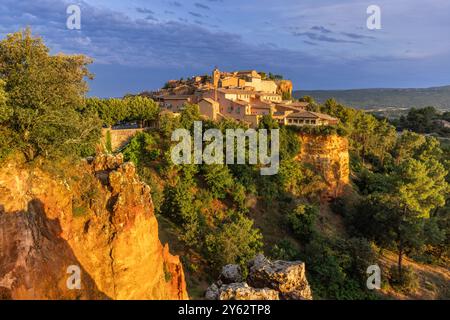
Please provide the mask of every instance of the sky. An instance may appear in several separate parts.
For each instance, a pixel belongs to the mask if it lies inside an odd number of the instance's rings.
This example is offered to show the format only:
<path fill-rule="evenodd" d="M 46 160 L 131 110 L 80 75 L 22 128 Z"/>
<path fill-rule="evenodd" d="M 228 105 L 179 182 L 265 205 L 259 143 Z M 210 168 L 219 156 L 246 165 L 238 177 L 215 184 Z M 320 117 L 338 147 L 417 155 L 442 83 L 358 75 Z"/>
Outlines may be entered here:
<path fill-rule="evenodd" d="M 125 94 L 157 89 L 168 80 L 208 73 L 216 66 L 225 71 L 252 69 L 279 74 L 293 81 L 295 90 L 328 89 L 433 87 L 450 84 L 450 0 L 244 0 L 91 0 L 77 1 L 55 0 L 0 0 L 0 38 L 30 25 L 34 34 L 42 36 L 52 53 L 85 54 L 95 60 L 89 68 L 96 78 L 89 82 L 91 96 L 108 97 L 119 97 Z M 67 29 L 67 7 L 75 3 L 81 10 L 81 30 Z M 367 7 L 377 5 L 381 11 L 381 30 L 367 29 Z"/>

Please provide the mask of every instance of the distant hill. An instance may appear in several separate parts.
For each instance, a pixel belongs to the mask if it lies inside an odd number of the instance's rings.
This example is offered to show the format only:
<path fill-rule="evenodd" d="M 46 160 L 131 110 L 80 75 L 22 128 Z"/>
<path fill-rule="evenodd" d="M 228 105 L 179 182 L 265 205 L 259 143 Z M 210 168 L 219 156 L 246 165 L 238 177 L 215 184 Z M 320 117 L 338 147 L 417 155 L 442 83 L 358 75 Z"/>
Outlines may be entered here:
<path fill-rule="evenodd" d="M 306 95 L 311 96 L 319 103 L 323 103 L 329 98 L 334 98 L 341 103 L 356 108 L 367 109 L 391 107 L 406 108 L 414 107 L 419 108 L 429 106 L 434 106 L 439 109 L 450 110 L 450 86 L 437 87 L 412 89 L 365 89 L 343 90 L 314 90 L 310 91 L 304 90 L 294 91 L 294 97 L 299 98 Z"/>

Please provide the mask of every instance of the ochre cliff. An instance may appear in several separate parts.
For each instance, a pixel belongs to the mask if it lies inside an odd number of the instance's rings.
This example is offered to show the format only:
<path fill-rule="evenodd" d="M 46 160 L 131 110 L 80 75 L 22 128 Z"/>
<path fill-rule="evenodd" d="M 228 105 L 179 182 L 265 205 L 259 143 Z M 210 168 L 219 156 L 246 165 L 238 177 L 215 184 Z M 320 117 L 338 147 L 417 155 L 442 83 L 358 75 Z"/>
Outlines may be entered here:
<path fill-rule="evenodd" d="M 311 164 L 319 170 L 328 186 L 325 191 L 324 195 L 331 197 L 337 197 L 341 195 L 349 185 L 349 175 L 350 171 L 349 162 L 349 157 L 348 140 L 344 137 L 336 135 L 319 135 L 299 133 L 299 138 L 301 142 L 301 151 L 297 158 L 300 161 Z"/>
<path fill-rule="evenodd" d="M 293 86 L 292 81 L 288 80 L 277 80 L 276 82 L 278 86 L 277 91 L 278 94 L 283 94 L 287 93 L 292 94 L 293 88 Z"/>
<path fill-rule="evenodd" d="M 131 163 L 122 163 L 122 157 L 101 156 L 82 163 L 74 168 L 67 168 L 64 180 L 37 168 L 33 169 L 12 161 L 4 164 L 0 171 L 0 299 L 188 299 L 180 257 L 170 255 L 168 246 L 163 246 L 158 237 L 158 227 L 153 208 L 149 187 L 139 180 Z M 70 287 L 73 273 L 69 266 L 77 266 L 81 271 L 81 289 Z"/>

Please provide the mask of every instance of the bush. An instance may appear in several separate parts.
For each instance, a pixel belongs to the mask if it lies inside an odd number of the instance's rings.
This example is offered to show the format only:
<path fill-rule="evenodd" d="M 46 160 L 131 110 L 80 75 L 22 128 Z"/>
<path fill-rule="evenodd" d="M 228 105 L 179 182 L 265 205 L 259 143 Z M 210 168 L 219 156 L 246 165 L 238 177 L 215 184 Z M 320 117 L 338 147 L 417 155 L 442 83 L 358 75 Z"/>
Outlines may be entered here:
<path fill-rule="evenodd" d="M 300 240 L 308 242 L 314 231 L 314 225 L 316 218 L 318 214 L 318 209 L 316 206 L 301 204 L 295 209 L 290 213 L 288 214 L 287 219 L 294 233 Z"/>
<path fill-rule="evenodd" d="M 113 149 L 112 151 L 112 141 L 111 134 L 110 130 L 107 130 L 105 140 L 106 140 L 105 144 L 105 148 L 108 153 L 112 153 Z"/>
<path fill-rule="evenodd" d="M 273 247 L 270 254 L 273 259 L 280 260 L 293 261 L 297 259 L 298 259 L 299 253 L 299 252 L 295 247 L 292 242 L 286 239 L 283 239 L 273 246 Z"/>
<path fill-rule="evenodd" d="M 315 299 L 373 299 L 376 297 L 366 287 L 366 278 L 362 276 L 362 272 L 368 266 L 373 263 L 371 259 L 372 254 L 367 254 L 367 245 L 362 246 L 366 249 L 359 249 L 360 240 L 328 239 L 319 236 L 315 236 L 313 240 L 307 245 L 302 253 L 301 258 L 307 264 L 307 275 L 313 291 Z"/>
<path fill-rule="evenodd" d="M 402 272 L 400 275 L 397 265 L 393 265 L 390 270 L 389 275 L 389 281 L 392 286 L 403 291 L 407 293 L 415 291 L 419 285 L 418 278 L 414 271 L 411 267 L 402 267 Z"/>
<path fill-rule="evenodd" d="M 230 173 L 227 166 L 223 165 L 206 165 L 204 168 L 205 174 L 204 172 L 204 177 L 207 184 L 210 190 L 214 197 L 221 199 L 225 198 L 226 194 L 230 191 L 234 184 L 234 180 L 232 175 Z"/>
<path fill-rule="evenodd" d="M 262 236 L 259 230 L 253 227 L 253 220 L 250 219 L 239 213 L 230 212 L 229 216 L 231 216 L 231 221 L 223 223 L 217 230 L 215 230 L 206 236 L 206 248 L 209 259 L 217 268 L 227 264 L 239 264 L 243 267 L 245 267 L 248 261 L 252 259 L 255 255 L 259 253 L 262 247 Z"/>

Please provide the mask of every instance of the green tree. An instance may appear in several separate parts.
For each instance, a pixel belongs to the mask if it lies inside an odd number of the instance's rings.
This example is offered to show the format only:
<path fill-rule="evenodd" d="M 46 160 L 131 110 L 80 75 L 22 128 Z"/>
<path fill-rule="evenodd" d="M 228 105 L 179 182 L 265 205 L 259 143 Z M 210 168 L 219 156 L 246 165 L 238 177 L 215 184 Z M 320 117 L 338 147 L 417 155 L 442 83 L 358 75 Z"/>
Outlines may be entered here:
<path fill-rule="evenodd" d="M 447 173 L 442 165 L 433 159 L 423 162 L 409 158 L 396 167 L 393 173 L 389 188 L 384 192 L 375 192 L 360 206 L 360 214 L 357 218 L 359 226 L 367 236 L 371 236 L 382 245 L 394 245 L 398 253 L 398 273 L 401 278 L 403 258 L 405 252 L 421 245 L 424 239 L 423 232 L 424 219 L 429 218 L 432 210 L 441 207 L 445 204 L 445 197 L 448 193 L 448 186 L 445 180 Z"/>
<path fill-rule="evenodd" d="M 297 237 L 301 240 L 306 242 L 310 240 L 314 232 L 314 224 L 316 219 L 318 215 L 318 208 L 314 206 L 310 205 L 301 204 L 288 214 L 287 219 L 292 229 Z"/>
<path fill-rule="evenodd" d="M 232 264 L 237 263 L 243 266 L 258 253 L 259 253 L 262 247 L 262 236 L 259 230 L 253 227 L 253 220 L 246 218 L 243 214 L 231 212 L 227 215 L 230 216 L 231 221 L 226 221 L 216 230 L 206 236 L 206 248 L 211 261 L 217 266 L 222 266 L 226 264 Z"/>
<path fill-rule="evenodd" d="M 92 78 L 86 66 L 92 61 L 81 55 L 50 55 L 41 38 L 32 37 L 30 29 L 20 32 L 10 34 L 0 42 L 0 76 L 5 82 L 4 89 L 8 97 L 7 103 L 12 111 L 7 119 L 2 119 L 2 131 L 13 131 L 16 135 L 15 148 L 23 152 L 27 160 L 32 160 L 39 156 L 46 157 L 80 153 L 92 147 L 100 139 L 100 127 L 97 118 L 89 112 L 79 113 L 83 108 L 85 94 L 88 88 L 84 78 Z"/>
<path fill-rule="evenodd" d="M 234 184 L 234 180 L 226 165 L 217 165 L 205 165 L 204 168 L 205 173 L 204 174 L 204 178 L 210 190 L 214 197 L 219 198 L 224 198 L 231 190 Z"/>

